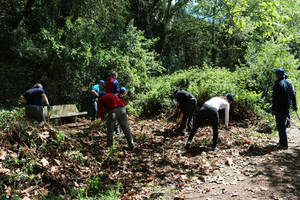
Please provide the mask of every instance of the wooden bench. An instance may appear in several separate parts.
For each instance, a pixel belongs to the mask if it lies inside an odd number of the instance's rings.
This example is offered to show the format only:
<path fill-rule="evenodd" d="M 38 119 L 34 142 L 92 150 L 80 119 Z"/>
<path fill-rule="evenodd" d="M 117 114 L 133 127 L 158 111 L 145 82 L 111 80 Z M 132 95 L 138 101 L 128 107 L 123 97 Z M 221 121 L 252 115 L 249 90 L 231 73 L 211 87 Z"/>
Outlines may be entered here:
<path fill-rule="evenodd" d="M 83 116 L 89 114 L 86 112 L 79 112 L 75 104 L 67 104 L 65 105 L 55 105 L 51 107 L 50 114 L 50 120 L 55 119 L 69 118 L 70 119 L 76 119 L 76 117 Z M 45 110 L 46 116 L 48 116 L 47 109 L 46 107 Z"/>

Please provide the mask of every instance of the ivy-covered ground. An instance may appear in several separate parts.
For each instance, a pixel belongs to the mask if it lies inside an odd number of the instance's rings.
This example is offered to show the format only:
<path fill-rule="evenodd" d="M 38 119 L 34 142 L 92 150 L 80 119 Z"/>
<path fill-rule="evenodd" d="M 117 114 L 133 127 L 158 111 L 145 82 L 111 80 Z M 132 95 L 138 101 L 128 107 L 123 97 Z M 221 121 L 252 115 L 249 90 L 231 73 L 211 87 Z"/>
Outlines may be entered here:
<path fill-rule="evenodd" d="M 100 122 L 92 123 L 88 120 L 82 119 L 75 123 L 46 127 L 40 129 L 23 122 L 16 122 L 7 132 L 1 132 L 0 169 L 0 189 L 1 199 L 104 199 L 188 199 L 189 197 L 199 199 L 221 199 L 234 197 L 238 199 L 266 199 L 271 198 L 271 194 L 278 199 L 280 198 L 295 199 L 300 198 L 299 189 L 299 162 L 300 152 L 299 147 L 286 151 L 277 151 L 275 147 L 277 139 L 270 135 L 261 134 L 257 132 L 257 124 L 253 125 L 251 121 L 231 124 L 231 131 L 226 131 L 221 125 L 220 132 L 219 152 L 211 152 L 209 146 L 212 136 L 212 131 L 209 127 L 199 129 L 190 151 L 183 149 L 188 136 L 177 136 L 174 131 L 176 125 L 161 118 L 149 120 L 130 117 L 130 124 L 137 143 L 137 149 L 133 152 L 127 150 L 127 144 L 124 138 L 116 138 L 116 143 L 111 150 L 105 149 L 106 139 L 104 125 Z M 260 186 L 260 178 L 265 185 Z M 293 134 L 299 131 L 294 129 Z M 296 141 L 300 142 L 299 135 Z M 249 184 L 252 180 L 257 182 Z M 287 188 L 282 188 L 285 183 Z M 275 189 L 280 186 L 281 190 Z"/>

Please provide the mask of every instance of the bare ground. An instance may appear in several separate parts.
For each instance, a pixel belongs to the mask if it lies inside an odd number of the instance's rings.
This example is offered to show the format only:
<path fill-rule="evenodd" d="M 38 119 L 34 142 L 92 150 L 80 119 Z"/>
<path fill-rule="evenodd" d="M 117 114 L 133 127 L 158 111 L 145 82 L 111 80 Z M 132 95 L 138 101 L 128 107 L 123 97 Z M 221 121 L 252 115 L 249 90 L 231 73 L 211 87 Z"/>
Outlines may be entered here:
<path fill-rule="evenodd" d="M 272 145 L 276 145 L 277 138 L 272 139 L 267 146 L 256 147 L 249 150 L 239 152 L 231 157 L 233 164 L 225 166 L 209 176 L 207 178 L 205 182 L 199 184 L 201 186 L 198 191 L 193 190 L 191 191 L 181 191 L 177 197 L 181 197 L 185 199 L 234 199 L 252 200 L 257 199 L 280 199 L 295 200 L 300 199 L 300 134 L 299 130 L 295 128 L 291 128 L 288 132 L 290 149 L 277 151 Z"/>
<path fill-rule="evenodd" d="M 227 131 L 220 127 L 219 148 L 218 152 L 212 152 L 209 147 L 212 137 L 212 130 L 208 127 L 199 129 L 190 151 L 183 149 L 188 136 L 179 136 L 174 133 L 174 124 L 161 119 L 145 120 L 130 117 L 130 124 L 137 143 L 137 149 L 134 153 L 126 149 L 126 140 L 116 138 L 116 146 L 111 150 L 106 149 L 106 136 L 103 124 L 99 123 L 91 123 L 85 120 L 72 124 L 43 129 L 39 129 L 32 127 L 25 129 L 17 125 L 9 133 L 1 133 L 0 175 L 3 186 L 8 196 L 16 194 L 24 198 L 36 199 L 51 194 L 64 199 L 73 199 L 71 192 L 74 189 L 87 187 L 88 180 L 97 177 L 104 183 L 104 189 L 121 183 L 120 194 L 120 199 L 213 199 L 300 199 L 300 137 L 299 130 L 293 129 L 289 130 L 290 149 L 279 151 L 275 148 L 278 139 L 270 135 L 256 133 L 257 127 L 250 123 L 246 126 L 237 123 L 233 124 L 231 130 Z M 24 159 L 37 164 L 29 169 L 15 162 L 16 159 Z M 23 181 L 13 177 L 27 174 L 35 178 Z"/>

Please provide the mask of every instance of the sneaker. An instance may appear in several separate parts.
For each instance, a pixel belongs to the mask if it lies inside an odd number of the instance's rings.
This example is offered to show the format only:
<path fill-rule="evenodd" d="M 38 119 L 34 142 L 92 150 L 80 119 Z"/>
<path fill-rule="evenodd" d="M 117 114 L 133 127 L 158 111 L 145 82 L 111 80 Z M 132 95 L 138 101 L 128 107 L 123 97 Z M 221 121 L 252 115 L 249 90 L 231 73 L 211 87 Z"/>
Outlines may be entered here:
<path fill-rule="evenodd" d="M 183 130 L 179 128 L 179 129 L 176 130 L 177 133 L 181 136 L 183 136 L 187 133 L 185 129 L 183 129 Z"/>
<path fill-rule="evenodd" d="M 288 146 L 277 145 L 279 146 L 276 147 L 280 150 L 287 150 L 288 148 Z"/>
<path fill-rule="evenodd" d="M 218 147 L 214 146 L 216 147 L 212 147 L 212 151 L 218 151 Z"/>
<path fill-rule="evenodd" d="M 185 146 L 185 149 L 188 150 L 190 149 L 190 144 L 188 142 Z"/>
<path fill-rule="evenodd" d="M 133 146 L 129 146 L 128 149 L 129 151 L 136 152 L 137 149 L 135 145 Z"/>

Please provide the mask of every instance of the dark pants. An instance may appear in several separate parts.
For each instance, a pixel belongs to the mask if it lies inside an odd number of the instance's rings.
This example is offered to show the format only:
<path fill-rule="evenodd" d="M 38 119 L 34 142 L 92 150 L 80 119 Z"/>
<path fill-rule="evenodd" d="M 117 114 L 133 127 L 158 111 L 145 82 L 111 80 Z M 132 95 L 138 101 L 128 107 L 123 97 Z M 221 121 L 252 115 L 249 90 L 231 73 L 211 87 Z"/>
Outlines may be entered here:
<path fill-rule="evenodd" d="M 180 125 L 180 131 L 185 131 L 188 126 L 191 130 L 192 129 L 193 119 L 194 110 L 195 110 L 197 103 L 196 99 L 194 99 L 189 102 L 186 103 L 181 110 L 182 114 L 183 112 L 183 117 L 181 122 Z"/>
<path fill-rule="evenodd" d="M 284 147 L 288 147 L 288 141 L 286 129 L 287 127 L 287 119 L 289 116 L 289 114 L 276 114 L 275 116 L 276 120 L 276 124 L 279 134 L 279 142 L 280 146 Z"/>
<path fill-rule="evenodd" d="M 97 99 L 90 99 L 91 114 L 92 120 L 93 121 L 97 119 L 98 118 L 97 107 Z"/>
<path fill-rule="evenodd" d="M 26 105 L 25 110 L 26 117 L 30 120 L 35 120 L 41 123 L 42 122 L 46 122 L 46 117 L 44 112 L 44 108 L 43 106 L 31 105 Z"/>
<path fill-rule="evenodd" d="M 188 141 L 189 145 L 192 141 L 197 131 L 200 126 L 208 125 L 212 126 L 213 130 L 213 144 L 212 142 L 213 147 L 216 147 L 218 138 L 218 133 L 219 117 L 218 110 L 215 108 L 205 105 L 203 105 L 198 113 L 196 113 L 194 120 L 193 127 L 188 139 Z"/>
<path fill-rule="evenodd" d="M 134 147 L 134 143 L 133 138 L 128 122 L 126 110 L 124 107 L 121 107 L 110 110 L 109 112 L 106 124 L 107 126 L 107 146 L 112 146 L 113 142 L 113 131 L 115 130 L 116 122 L 118 122 L 119 123 L 121 128 L 124 133 L 128 143 L 129 147 Z"/>

